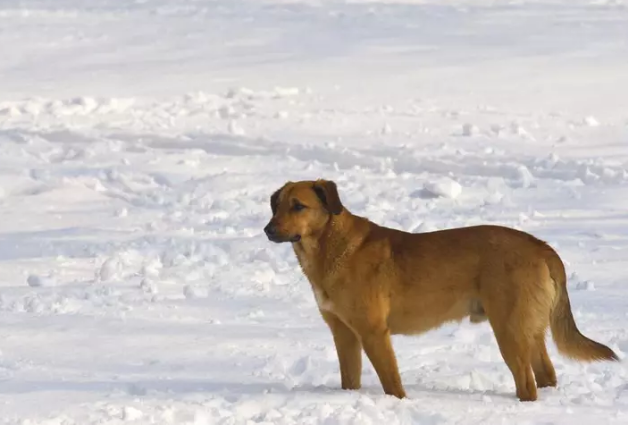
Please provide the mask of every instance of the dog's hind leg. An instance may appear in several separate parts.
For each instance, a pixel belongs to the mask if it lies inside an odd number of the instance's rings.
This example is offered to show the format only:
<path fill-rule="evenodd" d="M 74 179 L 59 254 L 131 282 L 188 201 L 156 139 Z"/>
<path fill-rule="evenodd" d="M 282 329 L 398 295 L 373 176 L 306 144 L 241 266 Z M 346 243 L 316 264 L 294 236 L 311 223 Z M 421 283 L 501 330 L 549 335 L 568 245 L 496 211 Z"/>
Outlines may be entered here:
<path fill-rule="evenodd" d="M 552 363 L 548 355 L 545 340 L 545 333 L 541 333 L 535 337 L 534 342 L 535 343 L 532 349 L 532 365 L 538 388 L 548 387 L 555 387 L 557 383 L 556 373 Z"/>
<path fill-rule="evenodd" d="M 509 329 L 507 325 L 502 321 L 492 318 L 489 313 L 489 320 L 494 331 L 500 351 L 513 376 L 515 381 L 517 397 L 522 401 L 535 401 L 537 398 L 537 389 L 531 363 L 531 353 L 532 345 L 525 334 L 515 329 Z"/>
<path fill-rule="evenodd" d="M 492 297 L 483 297 L 482 303 L 496 338 L 502 356 L 513 376 L 516 387 L 516 394 L 520 401 L 535 401 L 537 397 L 537 389 L 532 367 L 532 349 L 535 348 L 534 333 L 530 332 L 530 321 L 534 319 L 528 316 L 520 303 L 522 299 L 500 292 L 493 292 Z M 499 286 L 494 284 L 489 286 L 494 288 Z"/>

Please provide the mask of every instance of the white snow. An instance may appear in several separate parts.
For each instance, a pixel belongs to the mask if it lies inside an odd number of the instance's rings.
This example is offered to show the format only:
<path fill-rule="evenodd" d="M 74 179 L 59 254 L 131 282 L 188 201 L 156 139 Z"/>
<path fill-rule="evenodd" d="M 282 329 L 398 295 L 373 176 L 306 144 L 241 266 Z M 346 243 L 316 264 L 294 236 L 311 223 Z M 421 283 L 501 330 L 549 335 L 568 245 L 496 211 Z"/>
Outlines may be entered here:
<path fill-rule="evenodd" d="M 399 0 L 154 0 L 148 1 L 4 0 L 0 10 L 0 424 L 212 424 L 556 424 L 628 424 L 628 371 L 623 363 L 580 364 L 559 356 L 552 341 L 548 346 L 557 370 L 559 387 L 540 390 L 537 403 L 521 404 L 514 395 L 514 383 L 487 324 L 450 324 L 421 336 L 392 338 L 408 400 L 386 397 L 366 356 L 361 391 L 342 391 L 334 343 L 289 246 L 269 244 L 262 231 L 270 216 L 269 195 L 286 181 L 324 177 L 337 182 L 343 201 L 352 211 L 388 226 L 418 232 L 484 223 L 504 224 L 529 231 L 557 248 L 567 264 L 572 308 L 581 331 L 625 356 L 628 349 L 628 108 L 628 0 Z"/>
<path fill-rule="evenodd" d="M 468 137 L 476 135 L 480 133 L 480 129 L 476 126 L 470 123 L 464 123 L 462 129 L 462 135 Z"/>
<path fill-rule="evenodd" d="M 438 180 L 425 182 L 424 186 L 424 190 L 429 194 L 438 197 L 442 197 L 454 199 L 460 195 L 462 191 L 462 186 L 457 182 L 449 178 L 443 178 Z"/>
<path fill-rule="evenodd" d="M 53 277 L 49 276 L 28 275 L 27 282 L 29 286 L 34 287 L 55 286 L 55 281 Z"/>

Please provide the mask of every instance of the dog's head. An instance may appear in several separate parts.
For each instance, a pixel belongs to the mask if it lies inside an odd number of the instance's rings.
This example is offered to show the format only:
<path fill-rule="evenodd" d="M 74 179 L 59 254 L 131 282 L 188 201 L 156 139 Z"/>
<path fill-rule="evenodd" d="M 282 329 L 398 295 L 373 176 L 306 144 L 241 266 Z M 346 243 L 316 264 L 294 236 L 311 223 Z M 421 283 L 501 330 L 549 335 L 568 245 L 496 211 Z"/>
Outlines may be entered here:
<path fill-rule="evenodd" d="M 297 242 L 304 238 L 315 235 L 323 229 L 332 215 L 338 215 L 344 210 L 339 197 L 336 185 L 333 181 L 321 180 L 311 181 L 289 182 L 272 194 L 270 198 L 270 204 L 273 216 L 264 230 L 269 240 L 277 243 L 286 242 Z"/>

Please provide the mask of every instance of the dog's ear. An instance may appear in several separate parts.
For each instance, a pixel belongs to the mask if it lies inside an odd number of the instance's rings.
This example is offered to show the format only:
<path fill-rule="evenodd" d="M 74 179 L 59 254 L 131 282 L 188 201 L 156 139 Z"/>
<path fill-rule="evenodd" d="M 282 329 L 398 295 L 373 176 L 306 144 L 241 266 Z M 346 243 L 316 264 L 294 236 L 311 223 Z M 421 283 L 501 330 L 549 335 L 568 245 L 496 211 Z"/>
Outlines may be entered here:
<path fill-rule="evenodd" d="M 270 198 L 270 204 L 273 216 L 276 214 L 278 206 L 279 198 L 283 189 L 291 182 L 287 182 L 287 183 L 273 193 Z"/>
<path fill-rule="evenodd" d="M 321 202 L 330 213 L 336 215 L 340 214 L 343 210 L 343 206 L 340 200 L 336 185 L 333 181 L 321 180 L 317 180 L 314 185 L 313 189 L 317 195 Z"/>
<path fill-rule="evenodd" d="M 273 193 L 270 198 L 270 203 L 273 216 L 276 214 L 278 203 L 278 199 L 282 189 L 280 188 Z"/>

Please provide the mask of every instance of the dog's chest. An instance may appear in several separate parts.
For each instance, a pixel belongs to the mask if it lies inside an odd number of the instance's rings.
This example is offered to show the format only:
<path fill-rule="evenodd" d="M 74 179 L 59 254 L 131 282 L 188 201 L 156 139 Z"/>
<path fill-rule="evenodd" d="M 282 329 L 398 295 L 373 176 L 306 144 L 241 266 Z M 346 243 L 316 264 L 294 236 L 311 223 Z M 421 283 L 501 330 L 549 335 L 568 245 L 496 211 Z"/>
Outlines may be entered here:
<path fill-rule="evenodd" d="M 315 299 L 320 310 L 332 312 L 333 308 L 333 303 L 327 292 L 324 290 L 326 278 L 322 265 L 317 262 L 316 260 L 305 254 L 302 250 L 298 250 L 297 255 L 299 263 L 303 272 L 311 284 Z"/>
<path fill-rule="evenodd" d="M 316 273 L 316 269 L 309 269 L 308 271 L 307 263 L 301 265 L 304 272 L 311 284 L 315 299 L 320 310 L 332 312 L 333 308 L 333 302 L 326 290 L 325 291 L 324 279 Z"/>
<path fill-rule="evenodd" d="M 325 291 L 319 288 L 313 287 L 314 295 L 318 306 L 320 310 L 331 312 L 333 311 L 333 303 Z"/>
<path fill-rule="evenodd" d="M 302 271 L 313 286 L 317 284 L 324 278 L 324 268 L 320 262 L 315 258 L 311 255 L 307 255 L 303 249 L 297 249 L 296 252 L 298 261 Z"/>

